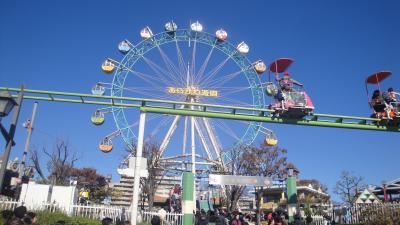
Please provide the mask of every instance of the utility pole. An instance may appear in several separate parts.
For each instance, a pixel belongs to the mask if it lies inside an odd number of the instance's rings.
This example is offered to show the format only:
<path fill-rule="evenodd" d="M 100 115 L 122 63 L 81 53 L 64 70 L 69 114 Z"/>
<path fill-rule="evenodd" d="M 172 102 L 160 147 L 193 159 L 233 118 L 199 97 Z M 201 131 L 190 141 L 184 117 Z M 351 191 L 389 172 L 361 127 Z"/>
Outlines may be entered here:
<path fill-rule="evenodd" d="M 26 164 L 26 160 L 29 150 L 31 135 L 32 134 L 35 117 L 38 104 L 38 102 L 34 102 L 33 107 L 33 109 L 31 119 L 24 123 L 24 126 L 27 130 L 27 136 L 26 140 L 23 154 L 21 164 L 19 168 L 19 178 L 22 178 L 23 175 L 25 170 Z"/>
<path fill-rule="evenodd" d="M 13 143 L 14 136 L 18 120 L 20 111 L 21 110 L 24 92 L 24 88 L 25 87 L 21 86 L 21 90 L 18 95 L 17 102 L 16 100 L 17 105 L 15 106 L 12 121 L 9 129 L 8 136 L 9 137 L 6 144 L 6 147 L 2 156 L 2 162 L 0 168 L 0 188 L 2 188 L 3 184 L 4 177 L 10 154 Z"/>

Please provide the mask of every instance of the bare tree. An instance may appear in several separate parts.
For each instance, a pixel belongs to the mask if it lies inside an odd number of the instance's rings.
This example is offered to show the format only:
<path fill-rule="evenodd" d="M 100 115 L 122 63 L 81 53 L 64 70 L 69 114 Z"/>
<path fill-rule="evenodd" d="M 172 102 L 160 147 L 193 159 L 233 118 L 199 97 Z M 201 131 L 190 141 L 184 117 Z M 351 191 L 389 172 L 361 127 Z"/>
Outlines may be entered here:
<path fill-rule="evenodd" d="M 246 147 L 245 145 L 235 148 L 232 149 L 227 152 L 228 157 L 230 158 L 229 163 L 226 168 L 222 168 L 220 167 L 214 169 L 218 170 L 215 172 L 219 172 L 227 174 L 236 175 L 244 175 L 246 171 L 243 171 L 243 162 L 242 158 L 243 150 L 244 152 Z M 243 194 L 245 190 L 245 186 L 235 185 L 230 185 L 224 187 L 226 198 L 224 202 L 226 209 L 230 212 L 237 210 L 238 201 Z M 224 169 L 228 169 L 225 172 Z"/>
<path fill-rule="evenodd" d="M 41 149 L 45 156 L 46 155 L 48 159 L 47 164 L 47 169 L 50 175 L 46 178 L 41 167 L 39 160 L 40 156 L 37 150 L 32 151 L 31 159 L 37 172 L 44 182 L 48 182 L 53 185 L 65 185 L 69 183 L 69 179 L 71 175 L 71 172 L 74 167 L 74 164 L 78 159 L 76 152 L 72 151 L 67 141 L 62 139 L 58 139 L 55 144 L 51 152 L 50 152 L 45 148 Z"/>
<path fill-rule="evenodd" d="M 286 154 L 287 150 L 282 148 L 276 147 L 278 146 L 273 147 L 262 144 L 258 146 L 248 146 L 243 153 L 242 158 L 244 166 L 245 175 L 258 176 L 270 177 L 273 179 L 282 178 L 286 172 L 287 160 Z M 264 191 L 263 188 L 265 187 L 255 187 L 256 207 L 257 224 L 261 224 L 261 199 Z"/>
<path fill-rule="evenodd" d="M 147 196 L 147 202 L 150 209 L 152 209 L 154 202 L 155 194 L 159 185 L 163 179 L 166 172 L 161 162 L 161 157 L 159 149 L 160 149 L 160 145 L 158 143 L 150 141 L 146 141 L 143 146 L 143 157 L 147 159 L 147 163 L 148 177 L 146 178 L 141 178 L 140 182 L 141 186 L 142 193 Z M 126 150 L 134 154 L 131 155 L 136 155 L 136 145 L 132 144 L 132 149 L 128 149 Z"/>
<path fill-rule="evenodd" d="M 233 149 L 228 153 L 231 159 L 226 172 L 235 175 L 239 175 L 260 176 L 276 178 L 277 177 L 282 177 L 285 172 L 286 162 L 286 150 L 278 147 L 265 146 L 263 143 L 258 146 L 251 145 L 242 145 Z M 225 203 L 226 206 L 229 211 L 233 211 L 237 209 L 237 204 L 245 189 L 245 186 L 232 185 L 225 188 L 225 191 L 227 199 Z M 260 205 L 263 189 L 263 187 L 256 188 L 256 195 L 257 215 L 260 220 Z"/>
<path fill-rule="evenodd" d="M 334 188 L 334 193 L 340 196 L 343 201 L 352 206 L 354 202 L 358 192 L 362 189 L 366 187 L 365 186 L 362 176 L 357 176 L 352 172 L 346 171 L 342 171 L 340 178 L 336 183 L 335 187 Z"/>

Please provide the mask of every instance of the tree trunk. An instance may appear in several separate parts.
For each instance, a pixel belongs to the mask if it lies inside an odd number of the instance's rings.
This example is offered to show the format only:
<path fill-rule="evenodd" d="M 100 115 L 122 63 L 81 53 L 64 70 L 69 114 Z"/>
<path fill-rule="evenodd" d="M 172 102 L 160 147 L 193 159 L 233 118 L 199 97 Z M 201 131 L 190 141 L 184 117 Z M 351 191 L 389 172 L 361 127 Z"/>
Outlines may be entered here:
<path fill-rule="evenodd" d="M 256 225 L 261 225 L 261 200 L 263 188 L 261 187 L 260 189 L 256 189 L 255 193 L 256 207 Z"/>

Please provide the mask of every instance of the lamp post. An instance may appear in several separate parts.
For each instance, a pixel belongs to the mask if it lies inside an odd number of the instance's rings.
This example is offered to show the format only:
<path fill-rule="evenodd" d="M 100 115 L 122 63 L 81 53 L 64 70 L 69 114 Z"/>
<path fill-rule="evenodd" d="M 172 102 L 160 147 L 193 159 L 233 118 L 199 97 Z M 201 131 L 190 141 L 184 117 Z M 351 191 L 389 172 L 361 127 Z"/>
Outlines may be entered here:
<path fill-rule="evenodd" d="M 24 88 L 25 87 L 21 86 L 21 90 L 18 95 L 17 101 L 15 101 L 11 95 L 7 92 L 0 92 L 0 117 L 6 117 L 10 111 L 15 107 L 15 109 L 8 133 L 1 123 L 0 124 L 1 131 L 6 141 L 6 146 L 4 152 L 2 156 L 2 162 L 0 168 L 0 189 L 3 185 L 3 181 L 9 157 L 11 151 L 11 147 L 15 144 L 13 140 L 20 111 L 22 104 L 23 96 L 24 92 Z"/>

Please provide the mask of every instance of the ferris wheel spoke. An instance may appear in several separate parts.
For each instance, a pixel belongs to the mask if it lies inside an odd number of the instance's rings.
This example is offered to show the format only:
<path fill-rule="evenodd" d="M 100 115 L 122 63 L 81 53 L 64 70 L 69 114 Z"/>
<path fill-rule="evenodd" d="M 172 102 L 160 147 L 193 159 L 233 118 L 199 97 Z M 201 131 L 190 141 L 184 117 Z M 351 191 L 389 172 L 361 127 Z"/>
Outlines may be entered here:
<path fill-rule="evenodd" d="M 214 80 L 206 83 L 205 85 L 212 87 L 216 85 L 222 86 L 224 84 L 228 82 L 243 73 L 242 72 L 240 69 L 239 71 L 238 71 L 224 75 L 223 75 L 217 79 Z"/>
<path fill-rule="evenodd" d="M 173 85 L 169 80 L 165 79 L 165 77 L 158 75 L 156 71 L 155 73 L 157 74 L 154 76 L 152 76 L 148 74 L 137 71 L 130 69 L 129 72 L 134 75 L 138 77 L 146 82 L 152 86 L 157 86 L 156 83 L 157 82 L 160 82 L 161 83 L 168 86 L 169 85 Z M 155 82 L 152 81 L 157 81 Z"/>
<path fill-rule="evenodd" d="M 197 118 L 194 118 L 194 124 L 196 131 L 199 136 L 200 140 L 204 150 L 205 150 L 206 153 L 209 160 L 212 160 L 212 156 L 210 152 L 209 148 L 204 135 L 203 136 L 203 132 L 200 128 L 198 123 Z"/>
<path fill-rule="evenodd" d="M 152 130 L 146 139 L 148 141 L 152 139 L 153 139 L 156 134 L 157 133 L 172 120 L 172 117 L 168 117 L 170 116 L 166 117 L 162 117 L 162 118 L 158 123 L 156 127 Z M 162 116 L 161 114 L 160 116 Z"/>
<path fill-rule="evenodd" d="M 175 131 L 178 125 L 178 123 L 181 117 L 180 115 L 176 115 L 174 119 L 164 138 L 160 146 L 159 150 L 159 154 L 162 156 L 168 145 L 171 139 L 171 138 Z"/>
<path fill-rule="evenodd" d="M 224 104 L 228 104 L 230 103 L 235 105 L 236 106 L 244 107 L 248 107 L 252 105 L 247 102 L 240 101 L 236 99 L 219 96 L 217 99 L 221 101 L 217 101 L 213 99 L 209 99 L 209 102 L 213 104 L 217 104 L 218 105 L 222 103 L 220 102 L 224 102 Z"/>
<path fill-rule="evenodd" d="M 209 119 L 204 117 L 202 120 L 208 136 L 211 142 L 211 144 L 213 147 L 215 154 L 217 157 L 218 160 L 222 165 L 223 163 L 221 156 L 221 151 L 222 147 L 219 140 L 217 135 L 215 135 L 215 131 L 212 125 L 209 121 Z"/>
<path fill-rule="evenodd" d="M 179 82 L 176 77 L 175 77 L 167 71 L 164 71 L 166 70 L 162 68 L 151 60 L 144 56 L 142 56 L 142 57 L 146 63 L 157 75 L 160 79 L 164 79 L 166 78 L 162 78 L 162 74 L 163 74 L 168 77 L 173 81 L 176 83 L 174 84 L 179 84 Z"/>
<path fill-rule="evenodd" d="M 218 96 L 226 97 L 230 95 L 239 93 L 244 91 L 248 91 L 252 88 L 248 87 L 238 87 L 234 89 L 225 89 L 224 91 L 223 87 L 212 87 L 220 91 L 220 95 Z"/>
<path fill-rule="evenodd" d="M 229 56 L 226 58 L 220 63 L 215 67 L 208 73 L 204 76 L 203 80 L 199 81 L 200 84 L 205 84 L 214 76 L 221 70 L 228 61 L 230 58 L 230 56 Z"/>
<path fill-rule="evenodd" d="M 186 75 L 188 71 L 185 70 L 187 70 L 185 60 L 183 59 L 182 52 L 179 45 L 178 41 L 177 40 L 175 41 L 177 56 L 178 64 L 180 71 L 180 76 L 183 82 L 185 83 L 185 75 Z"/>
<path fill-rule="evenodd" d="M 176 77 L 177 77 L 181 78 L 181 82 L 182 82 L 182 78 L 180 73 L 178 69 L 177 69 L 175 65 L 168 56 L 162 49 L 158 44 L 157 47 L 162 58 L 166 67 L 171 75 L 171 76 Z M 175 75 L 177 76 L 174 76 Z"/>
<path fill-rule="evenodd" d="M 199 71 L 196 76 L 195 79 L 196 77 L 195 81 L 196 83 L 199 82 L 204 73 L 209 61 L 210 61 L 210 59 L 212 55 L 213 51 L 215 47 L 215 41 L 214 44 L 207 55 L 207 56 L 199 70 Z"/>
<path fill-rule="evenodd" d="M 223 129 L 219 129 L 222 131 L 227 134 L 233 138 L 238 141 L 240 140 L 239 136 L 237 135 L 236 134 L 224 121 L 220 120 L 212 120 L 219 125 Z"/>
<path fill-rule="evenodd" d="M 175 96 L 165 95 L 165 93 L 161 92 L 161 93 L 156 91 L 156 89 L 163 89 L 160 87 L 156 87 L 158 88 L 147 91 L 141 90 L 137 90 L 130 88 L 124 88 L 124 90 L 126 90 L 130 92 L 138 94 L 152 98 L 156 98 L 167 100 L 177 100 L 177 97 Z M 179 99 L 182 100 L 181 96 Z M 158 93 L 160 94 L 155 94 Z M 155 92 L 157 93 L 154 93 Z"/>
<path fill-rule="evenodd" d="M 196 56 L 197 42 L 198 41 L 194 40 L 194 45 L 193 45 L 191 61 L 190 69 L 191 73 L 190 71 L 191 84 L 194 84 L 195 71 L 196 67 Z"/>

